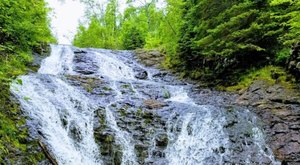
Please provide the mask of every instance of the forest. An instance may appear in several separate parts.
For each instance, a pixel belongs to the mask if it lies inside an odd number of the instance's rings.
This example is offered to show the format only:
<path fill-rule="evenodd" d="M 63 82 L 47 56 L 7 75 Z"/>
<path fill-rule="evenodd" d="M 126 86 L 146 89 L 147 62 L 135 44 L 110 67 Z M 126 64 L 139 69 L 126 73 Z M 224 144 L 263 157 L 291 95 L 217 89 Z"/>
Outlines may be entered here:
<path fill-rule="evenodd" d="M 118 0 L 110 0 L 105 9 L 90 1 L 85 2 L 94 10 L 88 10 L 86 16 L 89 21 L 89 26 L 80 26 L 73 42 L 74 45 L 80 47 L 92 47 L 112 49 L 127 49 L 131 50 L 138 49 L 156 49 L 163 53 L 166 59 L 163 63 L 164 68 L 168 68 L 180 73 L 180 77 L 187 77 L 206 82 L 213 82 L 207 85 L 215 86 L 219 84 L 227 86 L 231 86 L 246 79 L 255 75 L 260 75 L 264 76 L 268 72 L 274 71 L 280 74 L 284 72 L 281 68 L 288 68 L 287 63 L 292 51 L 296 46 L 299 41 L 300 25 L 300 12 L 299 14 L 300 1 L 296 0 L 259 0 L 251 1 L 245 0 L 241 1 L 195 0 L 167 0 L 165 5 L 162 9 L 155 0 L 147 1 L 134 1 L 134 0 L 127 1 L 128 6 L 123 13 L 118 12 Z M 294 67 L 293 72 L 296 76 L 298 71 Z M 140 5 L 133 5 L 137 2 Z"/>
<path fill-rule="evenodd" d="M 287 86 L 298 83 L 300 76 L 300 0 L 231 0 L 227 1 L 213 0 L 166 0 L 162 6 L 155 0 L 146 1 L 134 0 L 127 0 L 127 6 L 123 13 L 119 9 L 119 0 L 109 0 L 105 6 L 98 4 L 96 0 L 80 0 L 88 6 L 85 16 L 87 21 L 79 26 L 73 41 L 74 46 L 84 48 L 91 47 L 118 50 L 157 50 L 163 54 L 165 59 L 162 63 L 162 68 L 171 71 L 183 79 L 192 79 L 207 87 L 236 92 L 247 87 L 256 79 L 264 79 L 273 83 L 280 81 Z M 9 88 L 10 84 L 17 76 L 37 70 L 32 67 L 33 54 L 44 55 L 48 50 L 49 43 L 56 43 L 56 39 L 51 32 L 48 14 L 50 10 L 44 0 L 1 0 L 0 5 L 0 85 L 1 89 L 0 96 L 0 162 L 7 158 L 14 162 L 16 151 L 24 161 L 31 165 L 45 158 L 41 153 L 30 153 L 30 146 L 38 145 L 28 141 L 28 130 L 16 126 L 25 124 L 25 118 L 20 116 L 21 112 L 18 105 L 12 103 Z M 22 81 L 17 79 L 18 83 L 22 85 Z"/>

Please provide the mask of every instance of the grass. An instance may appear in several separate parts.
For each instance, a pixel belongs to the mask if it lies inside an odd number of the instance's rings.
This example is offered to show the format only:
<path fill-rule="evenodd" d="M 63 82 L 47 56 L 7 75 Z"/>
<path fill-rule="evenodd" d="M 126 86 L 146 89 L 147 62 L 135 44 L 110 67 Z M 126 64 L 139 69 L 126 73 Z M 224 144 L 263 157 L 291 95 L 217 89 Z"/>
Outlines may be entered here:
<path fill-rule="evenodd" d="M 293 79 L 289 80 L 289 76 L 283 68 L 275 66 L 266 66 L 266 67 L 259 69 L 253 69 L 248 72 L 248 73 L 241 77 L 239 82 L 235 85 L 233 86 L 225 87 L 225 90 L 233 92 L 241 90 L 246 89 L 256 80 L 263 80 L 270 85 L 275 85 L 273 84 L 279 83 L 285 87 L 288 88 L 292 88 L 293 86 Z"/>

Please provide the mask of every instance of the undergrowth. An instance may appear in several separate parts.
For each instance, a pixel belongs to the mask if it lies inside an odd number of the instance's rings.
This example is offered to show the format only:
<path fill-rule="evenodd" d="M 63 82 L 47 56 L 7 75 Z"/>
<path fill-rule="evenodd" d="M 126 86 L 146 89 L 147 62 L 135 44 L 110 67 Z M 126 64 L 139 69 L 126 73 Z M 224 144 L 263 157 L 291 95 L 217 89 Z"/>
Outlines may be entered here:
<path fill-rule="evenodd" d="M 224 89 L 227 91 L 232 91 L 232 92 L 246 89 L 247 88 L 256 80 L 263 80 L 270 85 L 275 85 L 273 84 L 279 83 L 283 86 L 289 89 L 292 88 L 293 88 L 294 78 L 287 73 L 286 72 L 282 67 L 275 66 L 269 65 L 271 66 L 267 66 L 260 69 L 252 69 L 248 71 L 245 75 L 241 76 L 240 80 L 236 85 L 227 87 L 219 87 Z"/>
<path fill-rule="evenodd" d="M 30 140 L 29 134 L 26 125 L 26 120 L 18 104 L 14 102 L 10 92 L 10 84 L 18 75 L 25 74 L 27 71 L 28 66 L 32 60 L 32 57 L 29 52 L 25 52 L 9 53 L 2 51 L 0 54 L 0 85 L 1 89 L 0 94 L 0 164 L 36 164 L 45 158 L 43 153 L 38 151 L 33 148 L 38 148 L 38 144 L 35 140 Z"/>

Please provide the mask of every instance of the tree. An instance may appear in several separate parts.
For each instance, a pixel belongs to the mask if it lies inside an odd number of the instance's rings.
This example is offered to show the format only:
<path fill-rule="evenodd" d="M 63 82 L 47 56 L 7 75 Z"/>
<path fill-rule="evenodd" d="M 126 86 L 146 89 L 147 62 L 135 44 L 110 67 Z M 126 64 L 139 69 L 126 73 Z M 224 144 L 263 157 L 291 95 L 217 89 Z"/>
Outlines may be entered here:
<path fill-rule="evenodd" d="M 119 37 L 119 28 L 118 24 L 119 20 L 119 14 L 117 9 L 118 7 L 118 1 L 116 0 L 109 0 L 104 13 L 100 15 L 96 14 L 92 14 L 94 15 L 89 17 L 90 22 L 88 28 L 85 28 L 82 24 L 79 28 L 77 33 L 74 38 L 73 43 L 75 46 L 82 47 L 96 47 L 100 48 L 119 49 L 121 44 Z M 86 1 L 87 5 L 92 5 L 93 1 Z"/>
<path fill-rule="evenodd" d="M 124 49 L 131 50 L 133 50 L 139 48 L 143 48 L 144 44 L 144 42 L 145 42 L 143 37 L 140 31 L 135 27 L 131 27 L 131 29 L 127 32 L 123 38 Z"/>
<path fill-rule="evenodd" d="M 155 2 L 156 4 L 157 0 L 142 0 L 144 1 L 140 0 L 127 0 L 128 5 L 129 4 L 138 3 L 141 9 L 143 9 L 147 17 L 148 31 L 151 31 L 151 7 L 155 6 Z"/>
<path fill-rule="evenodd" d="M 9 0 L 4 0 L 0 2 L 0 44 L 2 49 L 8 49 L 13 50 L 17 46 L 22 49 L 26 49 L 28 50 L 33 47 L 40 45 L 42 43 L 46 43 L 54 41 L 54 39 L 51 34 L 49 27 L 49 22 L 47 16 L 47 12 L 50 10 L 46 8 L 45 0 L 21 0 L 17 1 Z"/>

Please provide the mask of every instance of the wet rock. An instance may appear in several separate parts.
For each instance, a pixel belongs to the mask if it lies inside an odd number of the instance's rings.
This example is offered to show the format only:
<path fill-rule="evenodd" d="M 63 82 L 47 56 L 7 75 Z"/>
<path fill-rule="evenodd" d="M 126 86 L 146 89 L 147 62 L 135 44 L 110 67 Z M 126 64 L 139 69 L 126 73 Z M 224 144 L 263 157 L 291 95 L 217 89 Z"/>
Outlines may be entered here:
<path fill-rule="evenodd" d="M 147 79 L 148 77 L 148 73 L 145 71 L 144 71 L 137 73 L 135 76 L 135 78 L 140 79 Z"/>
<path fill-rule="evenodd" d="M 282 150 L 284 150 L 284 152 L 289 154 L 298 153 L 300 152 L 300 144 L 297 142 L 291 142 L 289 143 L 285 146 L 284 147 Z"/>
<path fill-rule="evenodd" d="M 164 78 L 167 74 L 167 72 L 160 72 L 153 75 L 153 77 L 154 77 L 157 78 L 155 77 L 160 78 Z"/>
<path fill-rule="evenodd" d="M 158 150 L 154 150 L 152 154 L 153 154 L 154 157 L 158 157 L 161 158 L 165 157 L 165 153 L 162 151 Z"/>
<path fill-rule="evenodd" d="M 90 75 L 96 73 L 99 69 L 99 67 L 95 61 L 94 63 L 94 58 L 92 54 L 84 53 L 76 53 L 73 60 L 74 64 L 74 68 L 73 66 L 74 71 L 85 75 Z"/>
<path fill-rule="evenodd" d="M 78 75 L 69 75 L 65 77 L 71 82 L 69 83 L 71 83 L 76 86 L 80 86 L 84 88 L 87 92 L 91 93 L 94 92 L 94 89 L 100 86 L 103 86 L 105 83 L 100 79 L 93 77 L 84 76 Z"/>
<path fill-rule="evenodd" d="M 235 101 L 239 104 L 246 105 L 252 105 L 258 107 L 254 111 L 260 116 L 265 123 L 265 128 L 268 137 L 270 137 L 269 143 L 277 159 L 278 159 L 289 164 L 292 164 L 300 161 L 300 137 L 300 122 L 299 118 L 300 118 L 299 106 L 300 94 L 296 90 L 288 89 L 284 87 L 279 84 L 271 85 L 264 81 L 256 81 Z"/>
<path fill-rule="evenodd" d="M 77 65 L 74 70 L 79 73 L 86 75 L 90 75 L 96 73 L 99 69 L 97 65 L 93 65 L 93 64 L 91 65 L 83 63 L 77 63 Z"/>
<path fill-rule="evenodd" d="M 167 105 L 163 102 L 157 100 L 151 99 L 147 99 L 149 100 L 144 100 L 143 102 L 145 107 L 151 109 L 158 109 L 163 107 Z"/>
<path fill-rule="evenodd" d="M 146 70 L 139 67 L 135 67 L 134 69 L 133 67 L 133 70 L 135 74 L 135 78 L 140 79 L 147 79 L 148 78 L 148 74 Z"/>
<path fill-rule="evenodd" d="M 156 146 L 161 147 L 167 147 L 168 143 L 168 136 L 165 134 L 161 134 L 157 135 L 157 136 L 155 140 L 156 142 Z"/>
<path fill-rule="evenodd" d="M 77 48 L 73 48 L 73 52 L 76 54 L 86 54 L 87 52 L 82 49 Z"/>
<path fill-rule="evenodd" d="M 134 148 L 135 148 L 135 153 L 136 151 L 137 155 L 140 159 L 140 161 L 142 161 L 147 157 L 148 153 L 147 151 L 148 147 L 146 145 L 142 144 L 136 144 Z"/>
<path fill-rule="evenodd" d="M 74 139 L 78 141 L 81 141 L 82 139 L 82 135 L 80 131 L 80 129 L 78 129 L 76 125 L 73 123 L 71 123 L 70 126 L 69 130 L 71 131 L 69 133 L 73 138 Z"/>

